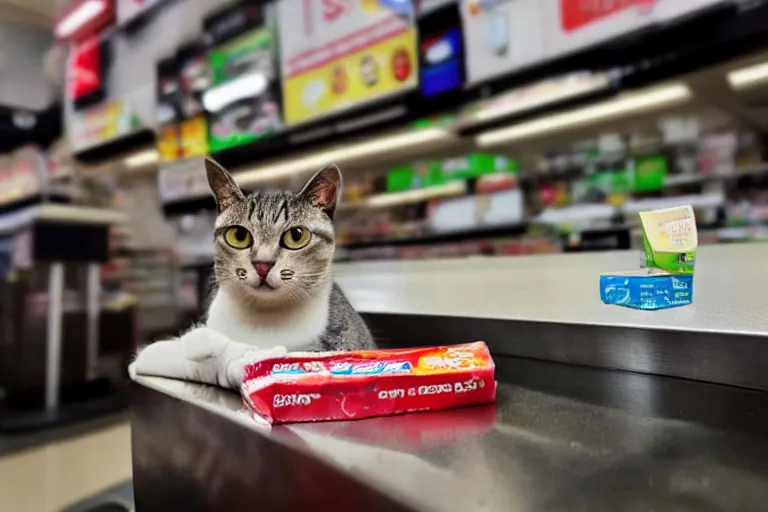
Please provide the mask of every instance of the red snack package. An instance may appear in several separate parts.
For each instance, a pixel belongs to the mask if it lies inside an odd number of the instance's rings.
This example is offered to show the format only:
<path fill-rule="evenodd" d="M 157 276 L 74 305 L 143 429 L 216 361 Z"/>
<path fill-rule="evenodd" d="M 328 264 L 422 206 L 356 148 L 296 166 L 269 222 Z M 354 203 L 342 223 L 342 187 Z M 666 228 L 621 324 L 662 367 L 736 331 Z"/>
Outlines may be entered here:
<path fill-rule="evenodd" d="M 283 357 L 264 360 L 247 366 L 241 392 L 245 404 L 254 414 L 271 423 L 281 423 L 356 419 L 418 411 L 437 410 L 494 402 L 496 393 L 493 362 L 485 342 L 477 342 L 468 344 L 443 347 L 291 355 Z"/>

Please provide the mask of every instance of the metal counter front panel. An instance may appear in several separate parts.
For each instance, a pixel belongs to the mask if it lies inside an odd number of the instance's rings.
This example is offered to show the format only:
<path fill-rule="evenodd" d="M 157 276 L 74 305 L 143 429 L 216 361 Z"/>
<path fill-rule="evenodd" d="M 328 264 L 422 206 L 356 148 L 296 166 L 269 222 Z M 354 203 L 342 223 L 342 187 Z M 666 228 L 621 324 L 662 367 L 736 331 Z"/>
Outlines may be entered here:
<path fill-rule="evenodd" d="M 497 356 L 497 376 L 500 382 L 497 405 L 347 422 L 330 422 L 259 429 L 248 416 L 241 415 L 239 396 L 223 390 L 154 378 L 139 378 L 136 390 L 133 424 L 134 472 L 137 510 L 294 510 L 320 504 L 323 509 L 347 510 L 534 511 L 727 511 L 760 512 L 768 500 L 768 402 L 765 393 L 682 380 Z"/>

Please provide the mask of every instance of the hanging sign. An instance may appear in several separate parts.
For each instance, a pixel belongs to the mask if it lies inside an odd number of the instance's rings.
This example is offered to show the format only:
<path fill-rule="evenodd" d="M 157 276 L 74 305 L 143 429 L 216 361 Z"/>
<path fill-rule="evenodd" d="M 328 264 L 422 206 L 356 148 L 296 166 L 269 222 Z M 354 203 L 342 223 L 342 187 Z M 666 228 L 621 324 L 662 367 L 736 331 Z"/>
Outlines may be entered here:
<path fill-rule="evenodd" d="M 352 108 L 373 100 L 415 88 L 418 83 L 417 36 L 410 2 L 396 2 L 398 9 L 383 0 L 302 0 L 278 2 L 281 66 L 283 85 L 284 117 L 287 125 L 293 125 Z"/>

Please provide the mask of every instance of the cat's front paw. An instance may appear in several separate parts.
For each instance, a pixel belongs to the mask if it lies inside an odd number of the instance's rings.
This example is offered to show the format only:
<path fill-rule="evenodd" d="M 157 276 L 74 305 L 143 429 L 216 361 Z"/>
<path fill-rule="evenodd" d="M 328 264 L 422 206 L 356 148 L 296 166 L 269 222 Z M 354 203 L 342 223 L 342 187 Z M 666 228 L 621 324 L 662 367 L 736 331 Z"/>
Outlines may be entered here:
<path fill-rule="evenodd" d="M 234 342 L 216 331 L 206 327 L 201 327 L 189 331 L 177 340 L 155 342 L 140 351 L 132 366 L 135 374 L 157 376 L 192 381 L 236 389 L 242 383 L 245 365 L 253 361 L 284 355 L 287 350 L 283 347 L 274 347 L 265 351 L 246 344 Z"/>

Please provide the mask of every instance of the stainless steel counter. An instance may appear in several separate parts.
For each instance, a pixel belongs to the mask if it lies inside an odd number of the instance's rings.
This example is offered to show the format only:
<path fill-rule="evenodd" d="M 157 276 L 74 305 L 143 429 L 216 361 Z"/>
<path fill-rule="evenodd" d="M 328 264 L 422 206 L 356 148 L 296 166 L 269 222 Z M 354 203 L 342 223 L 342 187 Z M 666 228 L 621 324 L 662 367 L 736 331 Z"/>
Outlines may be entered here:
<path fill-rule="evenodd" d="M 698 256 L 694 305 L 665 311 L 645 312 L 601 304 L 598 295 L 598 273 L 637 267 L 639 254 L 632 252 L 476 260 L 349 264 L 336 267 L 337 279 L 383 346 L 457 343 L 482 339 L 488 342 L 497 363 L 498 405 L 366 420 L 263 428 L 242 410 L 239 396 L 224 390 L 155 378 L 140 378 L 134 386 L 133 418 L 134 488 L 138 510 L 306 510 L 319 504 L 323 510 L 492 511 L 579 511 L 590 512 L 763 511 L 768 498 L 768 311 L 762 305 L 768 280 L 759 269 L 768 258 L 768 245 L 703 247 Z"/>
<path fill-rule="evenodd" d="M 763 511 L 768 500 L 768 406 L 765 393 L 677 379 L 603 370 L 497 356 L 497 377 L 500 381 L 497 405 L 356 421 L 282 426 L 270 430 L 258 426 L 242 410 L 239 396 L 229 391 L 156 378 L 140 378 L 135 385 L 133 420 L 134 484 L 137 510 L 284 510 L 328 510 L 553 511 L 623 512 L 644 511 Z"/>
<path fill-rule="evenodd" d="M 335 275 L 353 305 L 362 312 L 378 341 L 385 345 L 424 345 L 461 343 L 481 339 L 488 343 L 494 354 L 538 359 L 720 383 L 768 391 L 768 308 L 763 307 L 768 294 L 768 274 L 760 270 L 768 258 L 768 244 L 703 246 L 697 256 L 693 305 L 658 311 L 643 311 L 603 304 L 599 297 L 599 273 L 639 267 L 640 253 L 634 251 L 478 259 L 357 263 L 337 265 Z"/>
<path fill-rule="evenodd" d="M 652 329 L 660 329 L 768 336 L 768 309 L 764 305 L 768 292 L 768 273 L 761 270 L 768 261 L 768 244 L 701 246 L 697 255 L 693 305 L 654 312 L 604 305 L 599 299 L 598 276 L 602 272 L 636 269 L 640 262 L 640 252 L 631 251 L 496 258 L 386 262 L 366 262 L 339 264 L 335 267 L 336 279 L 356 308 L 365 313 L 451 316 Z"/>

